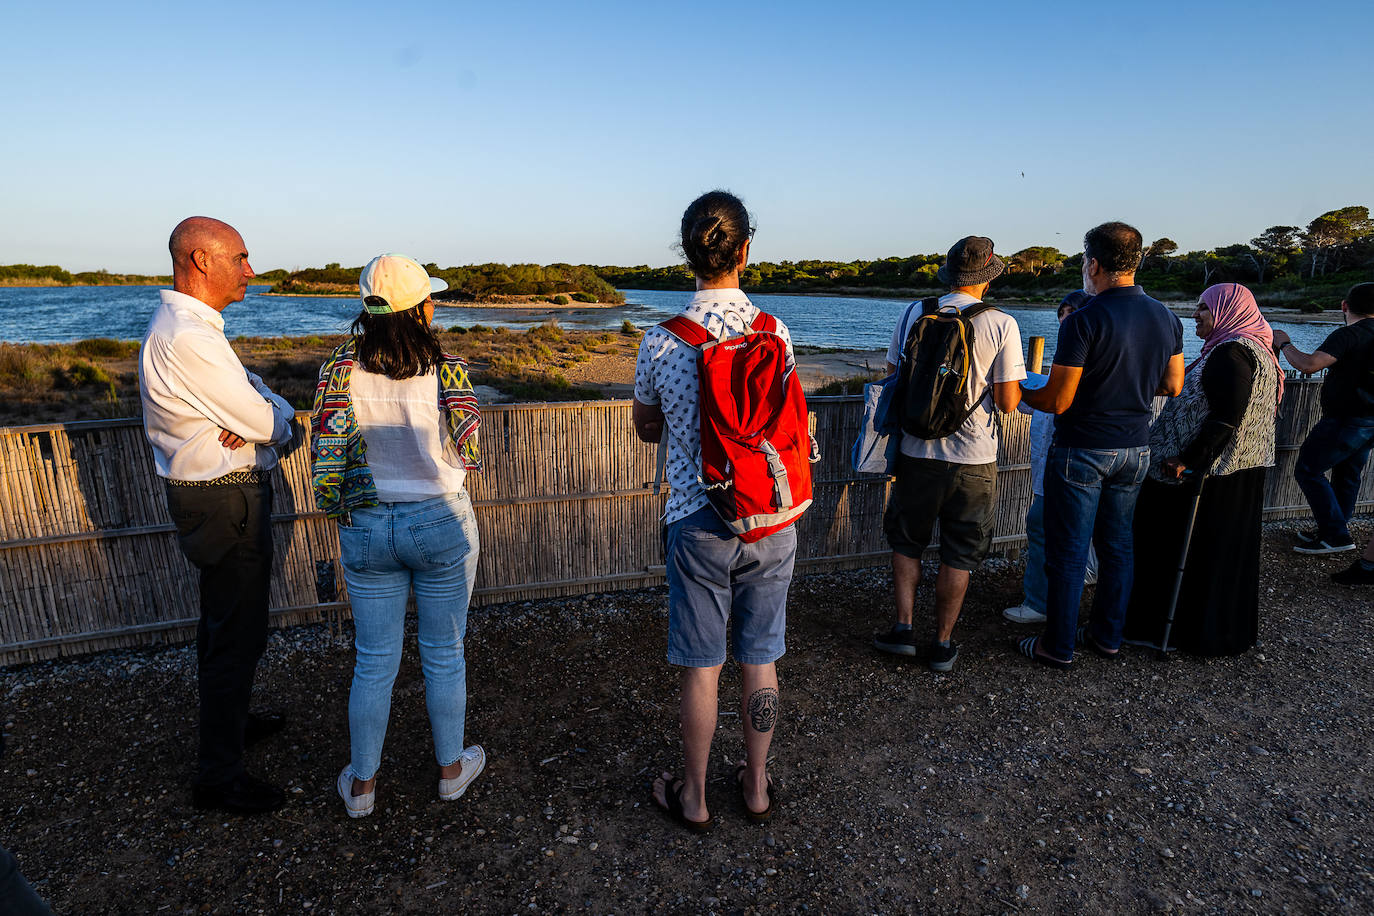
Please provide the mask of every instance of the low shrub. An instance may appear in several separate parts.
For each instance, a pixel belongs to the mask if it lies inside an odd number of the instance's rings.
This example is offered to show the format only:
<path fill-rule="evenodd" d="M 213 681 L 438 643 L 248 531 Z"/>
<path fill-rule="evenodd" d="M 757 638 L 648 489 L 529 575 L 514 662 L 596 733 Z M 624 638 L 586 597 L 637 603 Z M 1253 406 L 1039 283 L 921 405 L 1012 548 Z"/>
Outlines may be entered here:
<path fill-rule="evenodd" d="M 89 358 L 108 358 L 119 359 L 132 357 L 138 354 L 140 347 L 139 341 L 132 341 L 118 340 L 107 338 L 94 338 L 76 342 L 72 346 L 73 351 L 78 355 Z"/>
<path fill-rule="evenodd" d="M 556 318 L 551 318 L 543 323 L 527 330 L 526 335 L 532 339 L 559 342 L 563 340 L 565 336 L 563 331 Z"/>
<path fill-rule="evenodd" d="M 599 301 L 596 296 L 590 293 L 579 291 L 571 294 L 572 300 L 584 303 L 595 303 Z"/>
<path fill-rule="evenodd" d="M 106 386 L 113 391 L 113 380 L 103 369 L 89 362 L 77 361 L 64 368 L 60 366 L 53 367 L 51 371 L 53 387 L 59 390 L 73 390 L 95 386 Z"/>
<path fill-rule="evenodd" d="M 864 374 L 841 379 L 834 379 L 820 386 L 812 393 L 819 396 L 830 395 L 843 395 L 862 394 L 864 385 L 873 380 L 872 376 Z"/>
<path fill-rule="evenodd" d="M 549 301 L 557 305 L 564 306 L 569 305 L 571 301 L 567 295 L 562 294 L 558 294 L 549 298 Z"/>
<path fill-rule="evenodd" d="M 470 333 L 477 334 L 487 334 L 492 333 L 493 328 L 480 324 L 474 324 L 468 329 Z M 456 332 L 457 328 L 454 329 Z"/>
<path fill-rule="evenodd" d="M 455 325 L 448 329 L 450 333 L 457 334 L 468 334 L 468 329 L 459 325 Z M 479 325 L 474 327 L 480 327 Z"/>
<path fill-rule="evenodd" d="M 638 336 L 640 332 L 638 328 L 628 319 L 624 319 L 621 324 L 620 333 L 623 335 Z"/>

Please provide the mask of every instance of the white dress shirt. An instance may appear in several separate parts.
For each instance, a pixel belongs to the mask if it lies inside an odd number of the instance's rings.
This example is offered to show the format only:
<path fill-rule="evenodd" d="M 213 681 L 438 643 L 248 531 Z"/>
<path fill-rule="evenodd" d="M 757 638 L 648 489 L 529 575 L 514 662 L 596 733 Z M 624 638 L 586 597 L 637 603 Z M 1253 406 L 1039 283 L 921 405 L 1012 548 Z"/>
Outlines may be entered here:
<path fill-rule="evenodd" d="M 222 315 L 194 297 L 171 290 L 161 290 L 161 303 L 151 320 L 140 351 L 139 378 L 145 432 L 153 448 L 158 476 L 178 480 L 211 480 L 235 471 L 253 468 L 271 469 L 278 462 L 275 447 L 290 443 L 294 409 L 241 364 L 224 335 Z M 232 432 L 250 443 L 232 452 L 218 441 L 222 429 Z"/>

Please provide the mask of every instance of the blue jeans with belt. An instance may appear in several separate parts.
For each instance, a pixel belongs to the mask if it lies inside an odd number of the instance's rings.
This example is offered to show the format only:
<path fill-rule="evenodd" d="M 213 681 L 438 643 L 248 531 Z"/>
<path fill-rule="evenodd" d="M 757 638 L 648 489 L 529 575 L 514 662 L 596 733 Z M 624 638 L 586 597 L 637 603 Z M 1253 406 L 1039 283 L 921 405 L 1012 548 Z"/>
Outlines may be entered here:
<path fill-rule="evenodd" d="M 1316 423 L 1302 444 L 1294 470 L 1294 477 L 1312 509 L 1321 538 L 1333 544 L 1351 541 L 1348 523 L 1354 512 L 1363 470 L 1374 445 L 1374 417 L 1356 418 L 1324 417 Z M 1325 475 L 1330 471 L 1330 481 Z"/>
<path fill-rule="evenodd" d="M 469 497 L 465 491 L 419 502 L 385 503 L 351 512 L 351 525 L 339 527 L 342 563 L 355 625 L 356 662 L 349 700 L 349 719 L 352 769 L 362 781 L 376 776 L 388 723 L 392 690 L 401 660 L 407 599 L 413 588 L 418 612 L 418 642 L 436 758 L 441 767 L 456 762 L 463 750 L 466 697 L 464 639 L 478 556 L 478 533 Z"/>
<path fill-rule="evenodd" d="M 1103 646 L 1113 650 L 1121 645 L 1127 606 L 1133 582 L 1133 555 L 1132 524 L 1136 500 L 1149 465 L 1149 448 L 1145 446 L 1110 449 L 1094 449 L 1054 446 L 1050 451 L 1044 479 L 1047 593 L 1046 626 L 1040 647 L 1051 656 L 1065 661 L 1072 660 L 1089 546 L 1095 545 L 1099 563 L 1098 578 L 1092 613 L 1093 637 Z"/>

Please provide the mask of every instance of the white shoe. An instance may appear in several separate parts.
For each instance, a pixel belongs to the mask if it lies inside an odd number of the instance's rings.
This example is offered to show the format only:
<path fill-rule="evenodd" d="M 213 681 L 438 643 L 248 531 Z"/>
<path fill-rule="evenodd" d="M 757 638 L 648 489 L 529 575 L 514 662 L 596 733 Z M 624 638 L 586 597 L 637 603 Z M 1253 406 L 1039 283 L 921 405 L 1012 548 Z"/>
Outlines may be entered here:
<path fill-rule="evenodd" d="M 1041 623 L 1047 619 L 1045 614 L 1023 605 L 1003 609 L 1004 618 L 1014 623 L 1025 624 Z"/>
<path fill-rule="evenodd" d="M 457 777 L 450 779 L 440 778 L 438 792 L 441 801 L 454 801 L 461 797 L 470 785 L 484 770 L 486 763 L 486 755 L 482 747 L 474 745 L 465 749 L 459 759 L 462 764 L 461 772 Z"/>
<path fill-rule="evenodd" d="M 354 772 L 350 764 L 345 766 L 339 776 L 337 783 L 338 792 L 345 804 L 348 815 L 352 818 L 358 818 L 365 817 L 373 813 L 375 806 L 375 789 L 360 796 L 352 796 L 352 785 L 355 778 Z"/>

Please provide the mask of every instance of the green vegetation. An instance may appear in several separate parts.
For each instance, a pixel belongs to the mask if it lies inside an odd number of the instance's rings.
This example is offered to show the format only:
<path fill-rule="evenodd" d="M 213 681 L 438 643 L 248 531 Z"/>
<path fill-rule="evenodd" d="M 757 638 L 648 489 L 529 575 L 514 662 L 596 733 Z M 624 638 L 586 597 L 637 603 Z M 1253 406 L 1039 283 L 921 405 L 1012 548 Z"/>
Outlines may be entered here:
<path fill-rule="evenodd" d="M 1248 242 L 1179 254 L 1176 242 L 1164 237 L 1149 244 L 1137 279 L 1153 294 L 1190 299 L 1215 282 L 1237 282 L 1250 286 L 1262 304 L 1315 310 L 1337 307 L 1349 286 L 1367 277 L 1374 266 L 1374 223 L 1366 206 L 1348 206 L 1319 215 L 1305 227 L 1273 226 Z M 847 262 L 816 260 L 765 262 L 749 265 L 740 279 L 742 287 L 757 292 L 892 294 L 910 295 L 940 290 L 936 273 L 945 256 L 940 253 Z M 1066 255 L 1053 246 L 1031 246 L 1003 257 L 1008 269 L 994 284 L 995 294 L 1009 298 L 1054 298 L 1080 286 L 1081 254 Z M 657 268 L 641 267 L 595 267 L 597 274 L 620 289 L 692 290 L 695 281 L 685 265 Z"/>
<path fill-rule="evenodd" d="M 834 379 L 816 388 L 813 394 L 821 396 L 830 395 L 845 395 L 862 394 L 864 385 L 874 380 L 875 376 L 868 374 L 863 374 L 841 379 Z"/>
<path fill-rule="evenodd" d="M 137 370 L 138 342 L 97 338 L 65 344 L 0 344 L 0 426 L 45 422 L 137 416 L 140 410 Z M 638 341 L 616 333 L 567 330 L 552 319 L 522 332 L 476 325 L 439 331 L 444 350 L 467 360 L 473 383 L 488 386 L 515 400 L 590 400 L 604 398 L 604 393 L 577 380 L 598 378 L 583 365 L 598 355 L 633 361 Z M 297 409 L 311 408 L 320 365 L 342 338 L 311 335 L 299 337 L 234 338 L 233 346 L 246 367 L 255 372 Z"/>
<path fill-rule="evenodd" d="M 0 286 L 24 287 L 45 286 L 104 286 L 149 285 L 166 286 L 172 283 L 172 275 L 152 275 L 118 274 L 103 270 L 72 273 L 59 266 L 53 265 L 38 266 L 25 264 L 0 265 Z M 271 284 L 287 277 L 287 271 L 278 269 L 259 274 L 252 283 L 259 284 Z"/>
<path fill-rule="evenodd" d="M 584 303 L 595 303 L 599 301 L 596 295 L 587 292 L 579 291 L 571 294 L 572 300 Z"/>
<path fill-rule="evenodd" d="M 120 359 L 132 358 L 138 354 L 140 347 L 140 343 L 136 341 L 118 340 L 107 338 L 94 338 L 75 342 L 71 346 L 74 352 L 84 357 L 91 358 Z"/>
<path fill-rule="evenodd" d="M 627 336 L 637 336 L 641 333 L 634 323 L 628 319 L 624 319 L 621 324 L 620 333 Z"/>
<path fill-rule="evenodd" d="M 443 268 L 431 263 L 424 265 L 430 275 L 445 280 L 450 288 L 434 297 L 441 301 L 470 302 L 505 302 L 532 297 L 565 305 L 570 304 L 569 294 L 588 297 L 577 301 L 621 303 L 624 296 L 588 267 L 563 264 L 543 266 L 528 264 L 489 264 Z M 357 295 L 361 267 L 343 267 L 336 262 L 321 268 L 310 268 L 293 272 L 277 281 L 270 292 L 281 294 L 312 295 Z"/>

